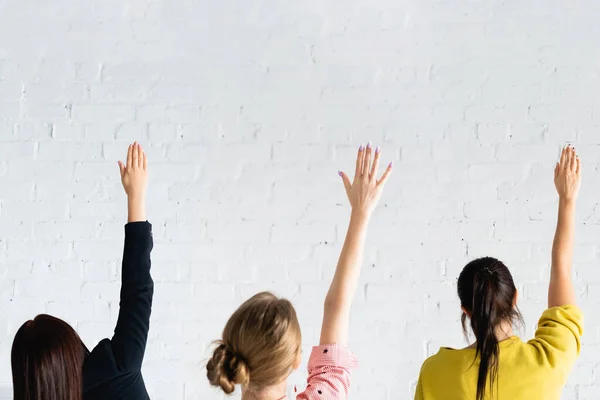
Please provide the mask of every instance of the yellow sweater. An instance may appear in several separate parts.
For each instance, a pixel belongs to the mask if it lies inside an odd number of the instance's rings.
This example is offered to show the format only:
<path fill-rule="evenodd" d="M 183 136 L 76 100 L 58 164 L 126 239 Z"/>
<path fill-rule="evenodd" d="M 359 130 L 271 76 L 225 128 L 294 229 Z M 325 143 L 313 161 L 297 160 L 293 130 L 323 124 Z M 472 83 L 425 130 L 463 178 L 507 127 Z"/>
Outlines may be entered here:
<path fill-rule="evenodd" d="M 583 331 L 583 315 L 578 307 L 569 305 L 547 309 L 541 316 L 535 338 L 525 343 L 515 336 L 500 342 L 498 380 L 495 386 L 493 400 L 559 400 L 564 386 L 580 351 L 580 341 Z M 414 400 L 476 400 L 479 360 L 474 361 L 475 349 L 456 350 L 442 347 L 439 352 L 425 361 L 422 367 Z M 486 399 L 491 399 L 488 383 Z"/>

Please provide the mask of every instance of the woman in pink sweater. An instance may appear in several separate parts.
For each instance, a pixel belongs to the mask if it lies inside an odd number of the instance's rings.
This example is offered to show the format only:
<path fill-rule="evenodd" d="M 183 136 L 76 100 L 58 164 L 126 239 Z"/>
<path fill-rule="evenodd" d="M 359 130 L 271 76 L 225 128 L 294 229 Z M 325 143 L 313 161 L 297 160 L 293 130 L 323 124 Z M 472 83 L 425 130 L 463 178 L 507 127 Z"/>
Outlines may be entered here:
<path fill-rule="evenodd" d="M 361 146 L 358 152 L 355 175 L 353 183 L 344 172 L 340 172 L 352 209 L 348 232 L 330 288 L 325 300 L 323 321 L 319 346 L 313 348 L 308 364 L 308 381 L 306 389 L 296 396 L 297 400 L 319 399 L 323 400 L 346 399 L 351 382 L 351 371 L 357 364 L 355 357 L 347 348 L 350 311 L 360 274 L 368 223 L 392 169 L 391 162 L 381 178 L 377 180 L 380 156 L 379 148 L 373 149 L 370 143 L 365 147 Z M 290 302 L 265 291 L 254 296 L 241 305 L 230 318 L 207 366 L 207 376 L 211 384 L 222 389 L 227 394 L 234 392 L 237 384 L 241 385 L 242 400 L 286 400 L 287 377 L 301 365 L 301 331 L 294 307 Z"/>

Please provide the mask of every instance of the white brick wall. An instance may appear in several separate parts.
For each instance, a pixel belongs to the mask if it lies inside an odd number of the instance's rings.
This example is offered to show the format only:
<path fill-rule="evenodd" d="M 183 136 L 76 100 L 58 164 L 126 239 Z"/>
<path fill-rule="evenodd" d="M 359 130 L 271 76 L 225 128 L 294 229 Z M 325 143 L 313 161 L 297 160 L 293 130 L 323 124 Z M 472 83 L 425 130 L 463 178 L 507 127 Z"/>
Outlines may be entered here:
<path fill-rule="evenodd" d="M 591 0 L 565 2 L 552 0 L 504 1 L 411 0 L 281 1 L 120 0 L 56 1 L 0 0 L 0 398 L 10 398 L 10 348 L 14 331 L 26 319 L 45 311 L 64 318 L 75 326 L 89 345 L 111 333 L 117 310 L 125 203 L 116 161 L 123 156 L 126 143 L 139 138 L 149 153 L 152 169 L 148 211 L 155 230 L 154 273 L 157 291 L 144 373 L 154 399 L 220 399 L 207 385 L 202 368 L 207 348 L 239 301 L 261 289 L 272 289 L 295 300 L 304 327 L 306 354 L 318 335 L 321 305 L 346 229 L 348 209 L 337 169 L 352 170 L 356 145 L 369 139 L 383 146 L 385 158 L 398 162 L 372 226 L 364 271 L 353 314 L 351 345 L 363 363 L 355 376 L 353 399 L 410 399 L 422 360 L 442 345 L 462 346 L 455 278 L 468 258 L 489 254 L 507 261 L 518 282 L 529 337 L 545 303 L 550 245 L 554 228 L 556 199 L 552 183 L 552 167 L 561 145 L 572 140 L 581 154 L 586 169 L 578 216 L 576 279 L 578 296 L 587 316 L 584 349 L 563 399 L 595 399 L 600 388 L 600 271 L 600 216 L 597 212 L 600 153 L 599 2 Z"/>

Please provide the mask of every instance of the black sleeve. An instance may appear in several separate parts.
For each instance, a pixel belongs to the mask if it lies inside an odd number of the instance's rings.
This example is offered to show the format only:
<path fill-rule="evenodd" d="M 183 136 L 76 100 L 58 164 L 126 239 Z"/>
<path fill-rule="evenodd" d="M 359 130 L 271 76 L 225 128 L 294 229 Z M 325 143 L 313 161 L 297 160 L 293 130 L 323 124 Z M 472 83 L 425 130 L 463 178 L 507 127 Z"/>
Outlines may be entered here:
<path fill-rule="evenodd" d="M 111 344 L 115 360 L 119 369 L 132 371 L 141 369 L 147 341 L 154 286 L 150 271 L 151 263 L 150 254 L 153 247 L 152 228 L 151 224 L 147 222 L 136 222 L 125 225 L 125 235 L 124 252 L 122 264 L 122 285 L 120 295 L 120 308 L 117 322 Z"/>

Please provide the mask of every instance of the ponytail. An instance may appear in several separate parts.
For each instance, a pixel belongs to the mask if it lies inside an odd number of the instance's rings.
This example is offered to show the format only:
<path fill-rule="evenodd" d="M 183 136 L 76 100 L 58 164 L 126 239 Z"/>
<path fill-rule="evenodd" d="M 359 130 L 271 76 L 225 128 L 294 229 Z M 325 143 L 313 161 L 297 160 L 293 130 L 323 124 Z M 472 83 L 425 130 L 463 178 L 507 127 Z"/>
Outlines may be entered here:
<path fill-rule="evenodd" d="M 493 287 L 494 283 L 489 272 L 482 271 L 476 276 L 475 280 L 474 289 L 473 310 L 471 318 L 471 326 L 477 339 L 476 346 L 476 354 L 475 358 L 480 357 L 480 361 L 477 385 L 477 400 L 483 400 L 488 379 L 492 385 L 496 380 L 498 369 L 499 343 L 495 332 L 495 328 L 500 321 L 498 321 L 494 299 L 495 291 Z"/>
<path fill-rule="evenodd" d="M 476 400 L 484 400 L 489 381 L 489 392 L 492 399 L 494 395 L 494 386 L 497 382 L 499 366 L 499 343 L 496 334 L 496 328 L 506 321 L 513 323 L 522 321 L 522 316 L 514 303 L 517 291 L 511 274 L 506 266 L 499 260 L 490 257 L 486 257 L 470 262 L 461 272 L 458 282 L 458 293 L 462 306 L 466 312 L 461 316 L 463 331 L 467 334 L 466 323 L 467 313 L 470 317 L 470 325 L 476 339 L 476 352 L 474 362 L 479 358 L 480 362 L 478 372 Z"/>

